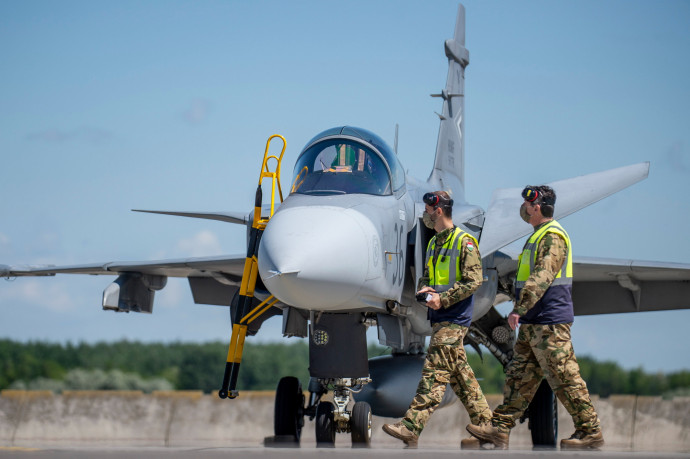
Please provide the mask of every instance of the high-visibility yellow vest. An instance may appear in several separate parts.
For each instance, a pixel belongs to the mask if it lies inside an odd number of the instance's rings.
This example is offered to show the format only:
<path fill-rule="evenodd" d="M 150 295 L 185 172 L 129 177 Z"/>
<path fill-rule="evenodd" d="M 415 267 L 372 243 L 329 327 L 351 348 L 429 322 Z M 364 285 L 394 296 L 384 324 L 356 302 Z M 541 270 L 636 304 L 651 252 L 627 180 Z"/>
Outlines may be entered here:
<path fill-rule="evenodd" d="M 553 286 L 564 285 L 572 285 L 573 278 L 572 259 L 572 245 L 567 233 L 557 221 L 552 220 L 534 232 L 525 245 L 521 254 L 518 259 L 518 268 L 515 287 L 518 291 L 524 287 L 526 281 L 534 270 L 536 260 L 538 244 L 547 233 L 554 233 L 560 236 L 565 240 L 568 249 L 566 259 L 551 285 Z"/>
<path fill-rule="evenodd" d="M 448 290 L 458 281 L 462 279 L 462 273 L 460 267 L 460 250 L 462 238 L 469 237 L 474 243 L 476 248 L 478 245 L 477 240 L 470 234 L 455 226 L 453 234 L 446 241 L 443 245 L 439 253 L 436 263 L 433 262 L 436 237 L 435 235 L 429 242 L 427 248 L 426 256 L 430 279 L 429 286 L 435 289 L 436 292 L 443 292 Z"/>

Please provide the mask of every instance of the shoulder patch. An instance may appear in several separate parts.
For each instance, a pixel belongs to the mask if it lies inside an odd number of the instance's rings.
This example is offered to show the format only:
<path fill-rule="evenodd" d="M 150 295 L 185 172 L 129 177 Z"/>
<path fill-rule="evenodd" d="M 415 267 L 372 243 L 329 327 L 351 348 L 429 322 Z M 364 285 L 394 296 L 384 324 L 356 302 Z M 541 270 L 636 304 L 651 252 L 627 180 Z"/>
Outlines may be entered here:
<path fill-rule="evenodd" d="M 466 246 L 469 251 L 473 251 L 474 249 L 474 244 L 472 240 L 468 241 Z"/>

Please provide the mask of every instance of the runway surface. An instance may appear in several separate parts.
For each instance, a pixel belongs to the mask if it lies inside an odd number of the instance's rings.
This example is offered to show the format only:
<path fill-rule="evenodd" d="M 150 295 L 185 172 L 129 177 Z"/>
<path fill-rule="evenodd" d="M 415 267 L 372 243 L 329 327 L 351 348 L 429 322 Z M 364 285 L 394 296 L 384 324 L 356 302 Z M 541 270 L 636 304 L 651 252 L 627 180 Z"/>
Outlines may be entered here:
<path fill-rule="evenodd" d="M 372 457 L 378 459 L 398 459 L 402 457 L 416 457 L 421 456 L 431 459 L 455 458 L 460 457 L 469 459 L 480 458 L 484 459 L 497 458 L 525 459 L 530 458 L 547 458 L 556 455 L 563 459 L 590 457 L 598 459 L 618 458 L 689 458 L 690 453 L 657 453 L 646 451 L 635 452 L 625 451 L 570 451 L 548 450 L 468 451 L 456 449 L 436 449 L 422 448 L 414 450 L 387 448 L 357 449 L 348 448 L 322 449 L 304 447 L 300 448 L 169 448 L 159 447 L 117 448 L 69 448 L 51 449 L 17 448 L 0 447 L 0 457 L 11 459 L 54 459 L 67 458 L 82 459 L 141 458 L 152 459 L 162 458 L 169 459 L 200 457 L 205 459 L 220 458 L 255 458 L 278 459 L 299 458 L 314 459 L 326 457 L 338 458 L 363 457 Z"/>

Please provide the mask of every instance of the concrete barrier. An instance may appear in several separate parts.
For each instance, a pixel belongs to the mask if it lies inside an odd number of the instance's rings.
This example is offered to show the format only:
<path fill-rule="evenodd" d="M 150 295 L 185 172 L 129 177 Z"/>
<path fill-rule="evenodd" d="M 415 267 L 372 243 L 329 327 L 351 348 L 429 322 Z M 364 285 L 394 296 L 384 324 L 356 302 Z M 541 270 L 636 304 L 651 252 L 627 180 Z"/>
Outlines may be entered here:
<path fill-rule="evenodd" d="M 273 433 L 273 409 L 274 393 L 244 391 L 236 400 L 221 400 L 215 395 L 183 391 L 144 393 L 137 391 L 65 391 L 60 396 L 48 391 L 19 391 L 5 390 L 0 395 L 0 446 L 16 447 L 105 446 L 198 446 L 217 447 L 256 446 Z M 593 398 L 601 419 L 606 441 L 606 449 L 645 451 L 690 451 L 690 397 L 663 400 L 659 397 L 613 396 L 605 399 Z M 434 413 L 420 439 L 420 447 L 458 447 L 461 438 L 467 437 L 464 428 L 470 420 L 461 404 L 456 403 Z M 378 446 L 400 446 L 399 442 L 381 432 L 381 425 L 398 419 L 373 417 L 373 443 Z M 511 447 L 531 449 L 531 438 L 526 421 L 514 429 L 511 435 Z M 572 421 L 564 408 L 559 406 L 559 438 L 568 437 L 574 430 Z M 314 424 L 306 419 L 301 441 L 310 446 L 315 443 Z M 337 435 L 336 446 L 350 446 L 350 438 L 346 435 Z M 488 395 L 492 409 L 501 402 L 501 395 Z"/>

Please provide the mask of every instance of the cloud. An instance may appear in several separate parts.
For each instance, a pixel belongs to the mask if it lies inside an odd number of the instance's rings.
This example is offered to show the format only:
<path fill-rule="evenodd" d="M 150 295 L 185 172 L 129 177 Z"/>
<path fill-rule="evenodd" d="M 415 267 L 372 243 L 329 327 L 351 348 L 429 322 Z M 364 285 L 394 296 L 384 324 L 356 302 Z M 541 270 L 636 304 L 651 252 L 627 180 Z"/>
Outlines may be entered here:
<path fill-rule="evenodd" d="M 188 123 L 192 125 L 196 125 L 204 122 L 207 118 L 212 109 L 212 105 L 209 101 L 201 99 L 196 99 L 191 102 L 191 104 L 182 114 L 182 118 Z"/>
<path fill-rule="evenodd" d="M 85 142 L 94 145 L 100 145 L 109 142 L 114 137 L 111 132 L 100 128 L 90 127 L 82 127 L 71 130 L 67 130 L 49 129 L 27 134 L 25 138 L 30 141 L 36 141 L 49 143 Z"/>
<path fill-rule="evenodd" d="M 190 238 L 180 240 L 176 245 L 176 249 L 186 255 L 193 257 L 219 255 L 222 251 L 218 237 L 212 232 L 208 230 L 202 230 L 194 235 Z"/>
<path fill-rule="evenodd" d="M 57 312 L 62 312 L 74 310 L 78 304 L 68 292 L 65 286 L 61 284 L 48 285 L 44 280 L 24 279 L 23 277 L 20 281 L 12 282 L 8 285 L 3 285 L 0 291 L 0 303 L 8 305 L 17 302 L 21 302 L 31 304 L 46 309 Z"/>

